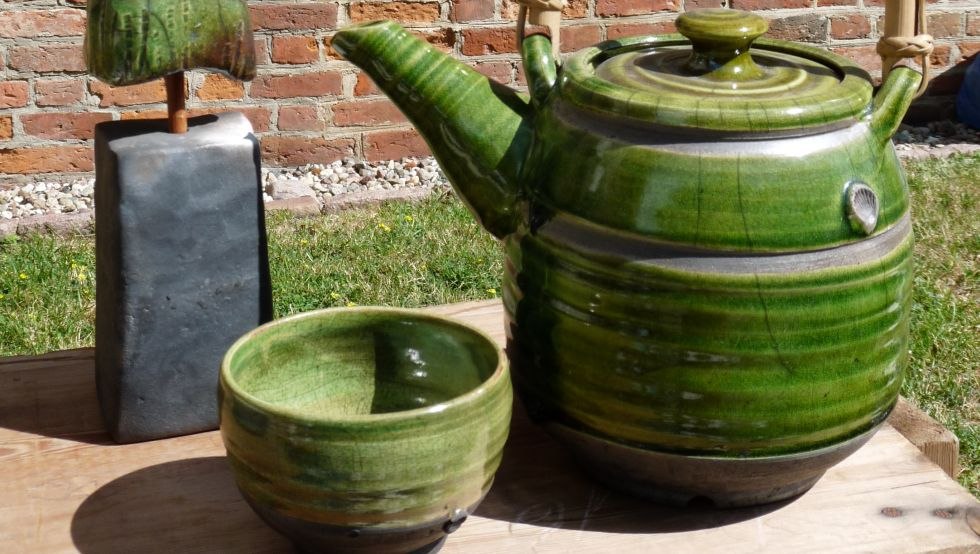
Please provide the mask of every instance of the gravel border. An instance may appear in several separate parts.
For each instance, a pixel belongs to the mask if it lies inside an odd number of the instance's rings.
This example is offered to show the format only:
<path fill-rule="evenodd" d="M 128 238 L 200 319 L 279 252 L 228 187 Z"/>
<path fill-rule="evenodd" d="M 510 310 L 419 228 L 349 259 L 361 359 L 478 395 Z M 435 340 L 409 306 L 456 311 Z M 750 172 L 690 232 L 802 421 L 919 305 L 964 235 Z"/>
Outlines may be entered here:
<path fill-rule="evenodd" d="M 395 200 L 417 201 L 436 193 L 446 193 L 452 189 L 433 157 L 425 157 L 373 163 L 349 158 L 326 164 L 311 164 L 296 168 L 273 168 L 261 170 L 265 204 L 267 211 L 285 210 L 295 215 L 308 217 Z M 91 231 L 94 225 L 93 195 L 94 177 L 64 182 L 34 182 L 14 184 L 0 184 L 0 238 L 13 234 L 22 235 L 35 232 L 60 234 Z M 918 127 L 902 126 L 894 138 L 896 150 L 900 158 L 917 160 L 980 152 L 980 133 L 962 124 L 950 121 L 941 121 Z"/>

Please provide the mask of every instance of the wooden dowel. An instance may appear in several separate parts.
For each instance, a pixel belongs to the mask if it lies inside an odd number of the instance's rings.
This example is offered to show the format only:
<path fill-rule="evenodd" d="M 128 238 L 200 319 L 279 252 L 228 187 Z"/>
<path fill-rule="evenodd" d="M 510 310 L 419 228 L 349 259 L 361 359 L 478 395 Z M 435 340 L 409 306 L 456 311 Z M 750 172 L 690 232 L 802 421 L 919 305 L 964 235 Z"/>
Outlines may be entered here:
<path fill-rule="evenodd" d="M 185 88 L 185 80 L 183 71 L 165 76 L 165 82 L 167 99 L 169 128 L 170 132 L 178 134 L 187 132 L 187 119 L 184 94 Z"/>

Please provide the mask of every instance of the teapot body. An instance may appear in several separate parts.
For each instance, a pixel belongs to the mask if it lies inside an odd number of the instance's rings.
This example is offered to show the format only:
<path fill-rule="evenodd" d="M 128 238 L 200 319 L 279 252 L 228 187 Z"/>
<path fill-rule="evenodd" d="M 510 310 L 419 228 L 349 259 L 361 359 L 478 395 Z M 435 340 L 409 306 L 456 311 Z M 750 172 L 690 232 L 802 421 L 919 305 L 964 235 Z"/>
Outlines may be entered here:
<path fill-rule="evenodd" d="M 911 232 L 906 184 L 891 142 L 879 142 L 863 120 L 813 133 L 723 139 L 616 125 L 568 107 L 557 97 L 540 115 L 526 179 L 527 221 L 504 241 L 507 259 L 503 291 L 515 384 L 532 418 L 547 425 L 613 486 L 675 502 L 705 495 L 719 505 L 752 504 L 781 498 L 804 491 L 829 467 L 868 438 L 896 403 L 906 359 L 911 287 Z M 871 230 L 853 224 L 851 187 L 870 188 L 878 205 Z M 776 462 L 785 464 L 780 477 L 760 484 L 748 477 Z M 690 471 L 692 460 L 712 460 L 706 476 Z M 651 480 L 630 480 L 646 467 L 662 468 Z M 666 474 L 689 475 L 678 482 L 663 482 Z M 634 467 L 609 466 L 635 457 Z"/>

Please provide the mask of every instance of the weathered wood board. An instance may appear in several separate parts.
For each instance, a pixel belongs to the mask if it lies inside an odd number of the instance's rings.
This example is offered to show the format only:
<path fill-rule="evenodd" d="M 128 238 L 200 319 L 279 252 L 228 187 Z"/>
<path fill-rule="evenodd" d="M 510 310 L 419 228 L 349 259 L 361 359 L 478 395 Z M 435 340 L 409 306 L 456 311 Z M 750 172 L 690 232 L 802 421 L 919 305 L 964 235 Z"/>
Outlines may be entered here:
<path fill-rule="evenodd" d="M 493 489 L 478 511 L 447 542 L 443 553 L 605 553 L 692 552 L 696 554 L 754 552 L 980 552 L 980 537 L 967 524 L 968 511 L 980 518 L 980 504 L 888 424 L 863 448 L 827 473 L 814 488 L 795 500 L 757 508 L 726 510 L 665 508 L 619 495 L 589 481 L 557 443 L 528 423 L 518 408 L 502 466 Z M 291 551 L 290 545 L 253 515 L 235 488 L 217 431 L 139 444 L 113 445 L 103 430 L 96 404 L 92 350 L 76 350 L 35 358 L 0 358 L 0 552 L 278 553 Z M 504 339 L 499 302 L 450 305 L 436 309 L 482 327 L 499 340 Z"/>

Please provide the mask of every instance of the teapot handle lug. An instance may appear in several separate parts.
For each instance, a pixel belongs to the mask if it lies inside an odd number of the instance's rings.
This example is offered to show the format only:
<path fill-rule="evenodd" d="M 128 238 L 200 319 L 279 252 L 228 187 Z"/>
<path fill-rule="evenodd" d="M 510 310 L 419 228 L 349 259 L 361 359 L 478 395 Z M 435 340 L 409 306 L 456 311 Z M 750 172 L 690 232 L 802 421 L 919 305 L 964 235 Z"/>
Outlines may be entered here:
<path fill-rule="evenodd" d="M 872 109 L 869 118 L 869 123 L 872 131 L 880 144 L 885 145 L 897 130 L 910 105 L 917 95 L 922 75 L 913 69 L 906 67 L 895 67 L 888 75 L 885 81 L 874 97 Z"/>
<path fill-rule="evenodd" d="M 557 79 L 558 67 L 550 39 L 546 36 L 541 34 L 533 34 L 523 39 L 521 45 L 523 64 L 532 106 L 537 109 L 541 107 L 555 86 Z"/>

